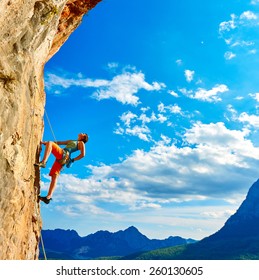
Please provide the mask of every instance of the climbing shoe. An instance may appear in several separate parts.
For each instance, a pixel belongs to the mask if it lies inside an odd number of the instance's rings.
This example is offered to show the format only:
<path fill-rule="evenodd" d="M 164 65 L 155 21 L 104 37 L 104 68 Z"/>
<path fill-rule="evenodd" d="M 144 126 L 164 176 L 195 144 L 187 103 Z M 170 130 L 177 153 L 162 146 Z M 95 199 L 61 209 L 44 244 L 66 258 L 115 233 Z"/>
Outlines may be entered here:
<path fill-rule="evenodd" d="M 46 163 L 42 162 L 37 163 L 33 164 L 38 167 L 45 168 L 46 167 Z"/>
<path fill-rule="evenodd" d="M 43 201 L 45 204 L 49 204 L 52 199 L 53 198 L 49 198 L 49 199 L 46 197 L 39 196 L 39 198 L 38 196 L 39 200 Z"/>

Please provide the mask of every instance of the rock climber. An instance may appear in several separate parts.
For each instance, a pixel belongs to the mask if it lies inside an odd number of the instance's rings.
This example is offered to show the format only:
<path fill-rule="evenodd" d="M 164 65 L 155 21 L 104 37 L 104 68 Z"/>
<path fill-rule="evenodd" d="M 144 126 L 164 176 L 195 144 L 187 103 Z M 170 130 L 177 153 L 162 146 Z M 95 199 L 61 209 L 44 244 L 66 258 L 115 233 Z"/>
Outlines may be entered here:
<path fill-rule="evenodd" d="M 45 168 L 48 159 L 51 153 L 55 156 L 56 159 L 50 171 L 49 175 L 51 178 L 51 180 L 47 196 L 43 197 L 44 196 L 39 196 L 40 200 L 47 204 L 49 204 L 56 186 L 58 177 L 64 165 L 70 167 L 74 161 L 79 160 L 85 156 L 85 144 L 88 140 L 88 135 L 85 133 L 80 133 L 77 140 L 57 141 L 58 142 L 46 141 L 41 141 L 41 144 L 46 145 L 45 150 L 43 158 L 39 163 L 35 163 L 35 166 L 42 167 L 40 168 Z M 80 151 L 80 154 L 76 158 L 71 158 L 71 154 L 77 151 Z M 65 145 L 64 150 L 58 145 Z"/>

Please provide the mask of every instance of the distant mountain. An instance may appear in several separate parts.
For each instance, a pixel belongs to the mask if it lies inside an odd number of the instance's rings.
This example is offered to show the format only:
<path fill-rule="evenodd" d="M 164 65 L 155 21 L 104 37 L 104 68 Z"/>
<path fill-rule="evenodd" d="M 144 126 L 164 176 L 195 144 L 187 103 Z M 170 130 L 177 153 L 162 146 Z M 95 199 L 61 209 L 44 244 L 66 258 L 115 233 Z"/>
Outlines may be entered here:
<path fill-rule="evenodd" d="M 139 232 L 137 228 L 132 226 L 127 229 L 112 233 L 108 231 L 99 231 L 84 237 L 80 237 L 75 230 L 64 230 L 60 229 L 52 230 L 42 230 L 42 236 L 44 241 L 44 245 L 48 258 L 59 259 L 90 259 L 108 257 L 114 257 L 119 258 L 124 256 L 146 251 L 155 250 L 155 249 L 173 246 L 195 242 L 195 240 L 182 238 L 177 236 L 176 237 L 170 236 L 169 238 L 162 240 L 148 238 Z M 42 258 L 42 251 L 39 257 Z"/>
<path fill-rule="evenodd" d="M 138 254 L 133 257 L 136 259 L 204 259 L 208 260 L 212 259 L 216 260 L 237 259 L 259 259 L 259 180 L 253 184 L 248 193 L 246 198 L 234 215 L 231 216 L 220 230 L 212 235 L 194 244 L 163 249 Z"/>

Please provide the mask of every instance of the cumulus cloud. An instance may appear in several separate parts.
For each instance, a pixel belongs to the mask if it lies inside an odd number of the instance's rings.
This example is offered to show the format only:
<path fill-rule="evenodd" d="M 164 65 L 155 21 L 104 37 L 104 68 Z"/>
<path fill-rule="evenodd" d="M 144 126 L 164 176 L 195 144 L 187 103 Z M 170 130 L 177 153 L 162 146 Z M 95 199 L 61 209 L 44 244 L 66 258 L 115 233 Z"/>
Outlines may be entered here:
<path fill-rule="evenodd" d="M 250 126 L 258 129 L 259 127 L 259 116 L 255 115 L 249 115 L 248 113 L 244 112 L 242 113 L 241 113 L 238 119 L 240 122 L 245 123 Z"/>
<path fill-rule="evenodd" d="M 244 12 L 240 15 L 240 19 L 252 20 L 256 20 L 257 19 L 257 15 L 250 11 L 246 11 Z"/>
<path fill-rule="evenodd" d="M 191 82 L 192 81 L 194 77 L 195 71 L 189 70 L 185 70 L 184 75 L 185 73 L 185 77 L 187 82 Z"/>
<path fill-rule="evenodd" d="M 168 105 L 164 105 L 161 101 L 160 104 L 158 106 L 158 111 L 162 113 L 165 113 L 169 111 L 170 113 L 175 114 L 183 114 L 182 112 L 182 108 L 177 104 L 171 105 L 173 104 Z"/>
<path fill-rule="evenodd" d="M 134 113 L 130 111 L 125 112 L 119 117 L 120 121 L 116 123 L 116 128 L 114 131 L 115 134 L 122 135 L 134 136 L 144 141 L 149 142 L 154 141 L 152 137 L 152 130 L 150 127 L 151 124 L 166 124 L 167 127 L 172 125 L 171 119 L 175 119 L 174 116 L 177 115 L 183 117 L 190 117 L 184 112 L 183 112 L 181 107 L 177 104 L 171 105 L 173 104 L 166 105 L 161 102 L 157 107 L 157 111 L 151 111 L 150 108 L 140 108 L 141 113 Z"/>
<path fill-rule="evenodd" d="M 145 141 L 149 142 L 151 138 L 150 134 L 150 130 L 145 123 L 146 122 L 150 122 L 151 120 L 152 119 L 144 118 L 145 114 L 143 112 L 142 117 L 142 122 L 140 125 L 135 123 L 141 119 L 141 118 L 129 111 L 123 113 L 120 117 L 121 123 L 117 123 L 117 127 L 114 132 L 116 134 L 120 135 L 124 135 L 135 136 L 144 141 Z"/>
<path fill-rule="evenodd" d="M 96 91 L 92 96 L 98 100 L 107 99 L 113 98 L 122 103 L 125 104 L 137 105 L 139 102 L 139 98 L 135 95 L 139 90 L 143 89 L 147 91 L 157 91 L 161 89 L 165 85 L 154 82 L 150 84 L 145 81 L 145 77 L 143 73 L 139 72 L 140 73 L 123 73 L 113 78 L 107 85 L 100 89 Z"/>
<path fill-rule="evenodd" d="M 129 127 L 132 121 L 133 120 L 138 117 L 136 116 L 138 115 L 131 113 L 133 112 L 129 111 L 124 113 L 120 116 L 121 121 L 128 127 Z"/>
<path fill-rule="evenodd" d="M 169 90 L 168 93 L 173 96 L 175 97 L 179 97 L 177 93 L 175 91 L 171 90 Z"/>
<path fill-rule="evenodd" d="M 157 208 L 168 203 L 193 200 L 216 199 L 230 199 L 235 196 L 237 192 L 242 192 L 251 178 L 251 174 L 256 174 L 259 161 L 259 148 L 253 146 L 252 141 L 245 139 L 248 135 L 248 130 L 230 130 L 222 123 L 212 123 L 208 124 L 196 123 L 183 135 L 186 144 L 177 147 L 170 138 L 164 136 L 147 151 L 136 150 L 120 163 L 88 167 L 92 175 L 85 179 L 80 179 L 70 175 L 62 175 L 60 182 L 67 191 L 88 196 L 94 201 L 112 202 L 124 205 L 130 208 L 149 207 Z"/>
<path fill-rule="evenodd" d="M 221 22 L 219 26 L 219 32 L 220 36 L 224 39 L 226 44 L 232 49 L 235 48 L 235 54 L 231 51 L 226 52 L 224 56 L 228 60 L 233 58 L 237 55 L 237 51 L 241 49 L 246 51 L 250 54 L 254 54 L 254 49 L 250 48 L 255 44 L 253 41 L 247 40 L 246 34 L 248 34 L 247 32 L 243 32 L 244 28 L 250 28 L 250 29 L 258 27 L 258 16 L 254 12 L 250 11 L 245 11 L 239 15 L 231 14 L 230 16 L 231 20 Z"/>
<path fill-rule="evenodd" d="M 135 95 L 141 90 L 152 91 L 158 91 L 165 87 L 165 84 L 156 82 L 149 83 L 145 81 L 145 75 L 141 72 L 134 71 L 134 73 L 132 68 L 131 71 L 123 71 L 122 73 L 115 76 L 111 80 L 101 79 L 84 79 L 80 76 L 75 78 L 71 78 L 61 77 L 55 74 L 51 73 L 47 73 L 45 81 L 46 87 L 50 90 L 57 87 L 65 88 L 66 89 L 73 86 L 81 87 L 86 88 L 95 88 L 96 90 L 92 95 L 92 97 L 98 100 L 109 99 L 114 99 L 123 104 L 129 104 L 135 106 L 139 104 L 139 97 Z M 109 68 L 117 66 L 113 63 Z"/>
<path fill-rule="evenodd" d="M 243 25 L 248 25 L 252 24 L 251 21 L 253 21 L 257 20 L 257 15 L 251 11 L 245 11 L 239 16 L 232 14 L 229 16 L 232 18 L 228 21 L 221 22 L 219 26 L 219 31 L 221 34 L 225 32 L 228 32 L 237 28 Z"/>
<path fill-rule="evenodd" d="M 259 93 L 255 93 L 253 94 L 249 94 L 249 96 L 250 96 L 258 102 L 259 102 Z"/>
<path fill-rule="evenodd" d="M 220 85 L 215 85 L 212 89 L 208 90 L 207 90 L 203 88 L 199 88 L 195 91 L 191 90 L 184 89 L 186 88 L 180 89 L 181 90 L 179 91 L 190 98 L 195 99 L 206 102 L 218 102 L 222 100 L 219 96 L 220 93 L 223 93 L 228 91 L 229 90 L 227 86 L 223 84 L 218 84 Z"/>
<path fill-rule="evenodd" d="M 227 21 L 221 22 L 219 26 L 219 32 L 221 33 L 223 32 L 232 30 L 236 28 L 237 27 L 236 20 L 237 16 L 233 14 L 231 14 L 231 20 Z"/>
<path fill-rule="evenodd" d="M 234 52 L 227 51 L 229 52 L 226 52 L 224 56 L 226 60 L 230 60 L 236 57 L 236 54 L 232 53 Z"/>
<path fill-rule="evenodd" d="M 153 111 L 149 116 L 146 112 L 145 108 L 141 108 L 143 109 L 141 114 L 137 115 L 133 113 L 130 111 L 125 112 L 119 117 L 121 121 L 120 123 L 117 123 L 117 126 L 114 132 L 116 134 L 122 135 L 135 136 L 144 141 L 148 142 L 152 140 L 150 128 L 147 125 L 152 122 L 163 123 L 167 121 L 167 117 L 160 113 L 156 114 Z"/>
<path fill-rule="evenodd" d="M 98 221 L 108 221 L 112 220 L 123 221 L 128 224 L 132 221 L 136 222 L 145 210 L 145 218 L 153 225 L 171 224 L 176 226 L 183 223 L 189 226 L 195 225 L 204 230 L 204 235 L 208 235 L 206 228 L 212 232 L 220 228 L 220 223 L 224 223 L 227 217 L 235 211 L 247 192 L 250 185 L 256 178 L 258 173 L 259 151 L 248 138 L 249 130 L 238 130 L 228 129 L 224 123 L 213 123 L 205 124 L 197 121 L 192 127 L 186 130 L 182 137 L 184 141 L 177 145 L 174 139 L 164 135 L 147 150 L 137 149 L 119 162 L 111 164 L 87 165 L 88 175 L 84 179 L 72 174 L 61 174 L 55 194 L 55 200 L 59 202 L 57 208 L 67 215 L 80 217 L 87 215 L 88 221 L 98 216 Z M 127 112 L 124 116 L 125 123 L 133 129 L 133 123 L 136 118 L 133 113 Z M 210 203 L 214 206 L 204 207 Z M 212 202 L 217 201 L 216 206 Z M 120 211 L 124 211 L 122 216 Z"/>

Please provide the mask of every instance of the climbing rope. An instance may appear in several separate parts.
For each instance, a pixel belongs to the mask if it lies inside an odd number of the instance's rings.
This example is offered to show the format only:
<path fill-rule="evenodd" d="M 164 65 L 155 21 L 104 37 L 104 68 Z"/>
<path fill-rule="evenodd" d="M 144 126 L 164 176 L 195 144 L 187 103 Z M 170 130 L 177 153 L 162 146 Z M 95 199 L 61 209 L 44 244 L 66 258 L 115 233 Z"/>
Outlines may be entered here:
<path fill-rule="evenodd" d="M 53 129 L 49 118 L 47 112 L 45 108 L 44 109 L 46 117 L 47 120 L 52 134 L 55 141 L 56 142 L 57 142 Z"/>
<path fill-rule="evenodd" d="M 46 117 L 48 123 L 52 134 L 55 141 L 57 141 L 52 127 L 50 120 L 47 113 L 47 111 L 44 107 L 44 110 Z M 43 253 L 45 261 L 46 259 L 47 261 L 47 257 L 45 248 L 43 240 L 42 233 L 40 236 L 40 240 Z"/>
<path fill-rule="evenodd" d="M 41 241 L 42 249 L 45 261 L 46 260 L 47 260 L 46 252 L 45 249 L 43 240 L 42 235 L 41 233 Z"/>
<path fill-rule="evenodd" d="M 55 141 L 56 142 L 57 142 L 54 131 L 51 124 L 49 117 L 47 113 L 47 111 L 44 107 L 44 110 L 48 124 L 50 128 L 52 134 Z M 47 260 L 46 250 L 45 249 L 42 235 L 41 233 L 40 238 L 41 244 L 44 257 L 45 260 Z"/>
<path fill-rule="evenodd" d="M 31 131 L 29 142 L 33 141 L 34 132 L 35 122 L 35 116 L 36 98 L 36 93 L 37 89 L 34 85 L 34 91 L 35 89 L 33 100 L 32 120 Z M 46 252 L 45 249 L 43 241 L 42 234 L 40 234 L 40 241 L 41 243 L 44 256 L 44 259 L 47 260 Z M 25 182 L 30 182 L 31 180 L 32 179 L 36 177 L 32 175 L 29 175 L 31 176 L 27 179 L 24 179 Z M 36 206 L 36 211 L 38 217 L 40 215 L 38 211 L 38 209 Z M 27 161 L 29 160 L 29 154 L 28 152 Z M 47 117 L 47 114 L 46 115 Z"/>

